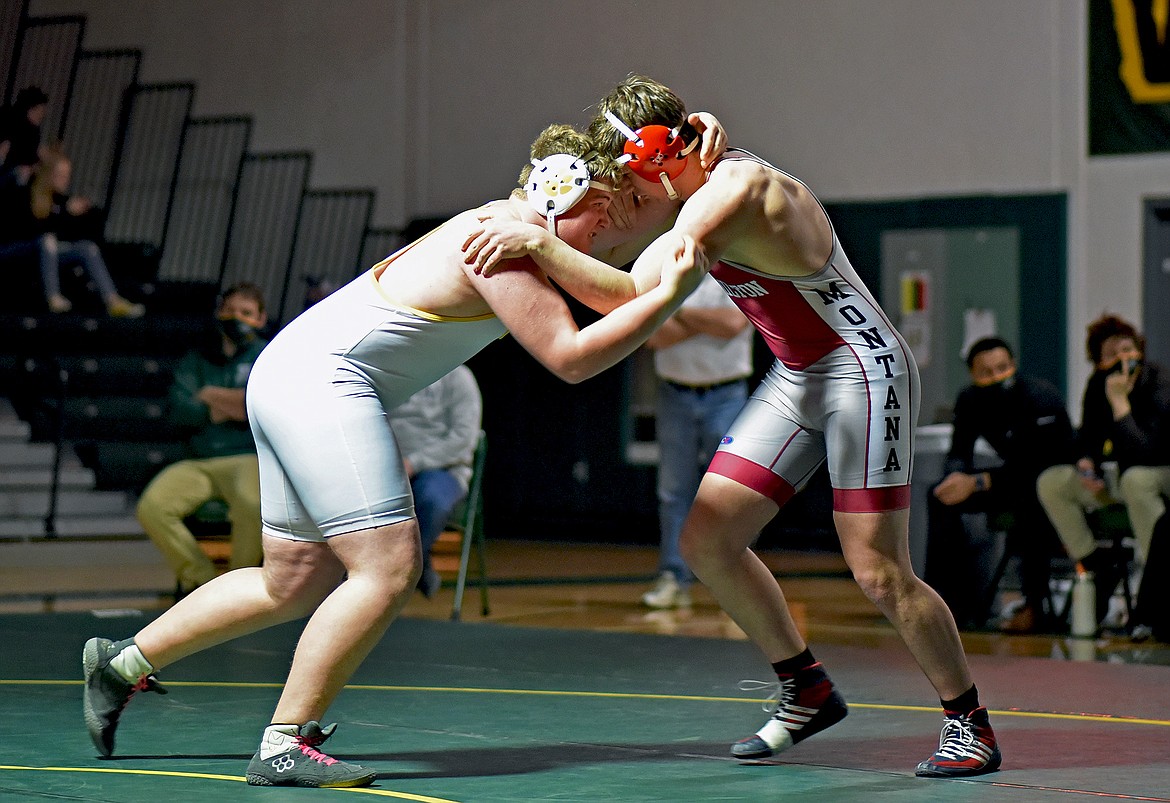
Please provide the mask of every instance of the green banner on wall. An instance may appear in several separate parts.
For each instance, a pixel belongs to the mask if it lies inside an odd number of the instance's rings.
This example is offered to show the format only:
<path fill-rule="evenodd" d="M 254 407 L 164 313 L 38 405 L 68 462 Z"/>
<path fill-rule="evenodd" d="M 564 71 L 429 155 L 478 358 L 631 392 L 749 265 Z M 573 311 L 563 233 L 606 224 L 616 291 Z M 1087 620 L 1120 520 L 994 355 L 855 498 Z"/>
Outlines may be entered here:
<path fill-rule="evenodd" d="M 1088 55 L 1089 155 L 1170 151 L 1170 38 L 1167 34 L 1170 23 L 1170 0 L 1089 0 Z"/>

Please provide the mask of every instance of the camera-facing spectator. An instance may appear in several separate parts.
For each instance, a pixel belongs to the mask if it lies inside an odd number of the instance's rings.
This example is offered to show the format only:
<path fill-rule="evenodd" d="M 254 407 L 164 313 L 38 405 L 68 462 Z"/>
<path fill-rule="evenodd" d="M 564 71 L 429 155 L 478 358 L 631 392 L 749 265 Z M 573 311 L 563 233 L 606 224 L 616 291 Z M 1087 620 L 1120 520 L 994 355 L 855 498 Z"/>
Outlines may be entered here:
<path fill-rule="evenodd" d="M 1145 339 L 1131 323 L 1110 314 L 1089 324 L 1086 343 L 1087 353 L 1095 368 L 1085 387 L 1076 463 L 1051 467 L 1038 478 L 1037 493 L 1069 555 L 1095 574 L 1098 581 L 1098 613 L 1103 615 L 1103 609 L 1119 578 L 1108 550 L 1098 548 L 1086 514 L 1110 504 L 1124 503 L 1136 541 L 1137 560 L 1143 564 L 1148 554 L 1155 523 L 1166 510 L 1165 498 L 1170 496 L 1170 374 L 1165 367 L 1145 358 Z"/>

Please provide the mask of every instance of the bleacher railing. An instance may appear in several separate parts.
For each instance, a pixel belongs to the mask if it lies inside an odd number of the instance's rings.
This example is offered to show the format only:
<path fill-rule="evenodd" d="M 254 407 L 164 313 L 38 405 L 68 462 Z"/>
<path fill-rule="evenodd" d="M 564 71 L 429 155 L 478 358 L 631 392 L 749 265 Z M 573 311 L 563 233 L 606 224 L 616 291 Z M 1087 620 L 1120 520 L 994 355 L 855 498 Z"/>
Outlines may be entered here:
<path fill-rule="evenodd" d="M 159 279 L 166 281 L 197 281 L 218 283 L 222 273 L 228 246 L 228 239 L 240 176 L 251 133 L 251 120 L 245 116 L 190 119 L 181 156 L 164 252 L 160 264 Z"/>
<path fill-rule="evenodd" d="M 330 191 L 309 191 L 304 196 L 300 221 L 278 319 L 286 323 L 303 310 L 310 282 L 325 288 L 336 288 L 352 280 L 359 273 L 364 234 L 369 225 L 374 197 L 373 190 L 334 190 Z"/>
<path fill-rule="evenodd" d="M 15 72 L 13 68 L 17 59 L 22 24 L 26 20 L 29 0 L 6 0 L 0 7 L 0 104 L 11 102 L 14 91 Z"/>
<path fill-rule="evenodd" d="M 138 78 L 142 54 L 137 49 L 83 52 L 78 62 L 76 76 L 66 112 L 63 139 L 66 151 L 73 163 L 72 192 L 89 198 L 103 208 L 108 208 L 112 175 L 121 143 L 120 137 L 125 127 L 125 111 L 129 108 L 128 97 Z"/>
<path fill-rule="evenodd" d="M 113 171 L 112 186 L 105 235 L 108 240 L 149 244 L 161 250 L 164 245 L 185 131 L 193 100 L 194 85 L 186 83 L 138 86 L 132 91 L 129 111 L 121 151 Z"/>
<path fill-rule="evenodd" d="M 265 290 L 267 308 L 274 312 L 282 309 L 299 222 L 302 201 L 307 190 L 312 158 L 307 151 L 263 154 L 251 154 L 245 157 L 237 192 L 237 198 L 228 239 L 228 250 L 220 285 L 226 286 L 242 281 L 253 282 Z"/>
<path fill-rule="evenodd" d="M 39 86 L 48 96 L 47 110 L 41 130 L 52 138 L 59 140 L 81 48 L 81 43 L 85 28 L 85 18 L 80 16 L 41 17 L 27 18 L 23 27 L 14 69 L 13 95 L 26 86 Z"/>

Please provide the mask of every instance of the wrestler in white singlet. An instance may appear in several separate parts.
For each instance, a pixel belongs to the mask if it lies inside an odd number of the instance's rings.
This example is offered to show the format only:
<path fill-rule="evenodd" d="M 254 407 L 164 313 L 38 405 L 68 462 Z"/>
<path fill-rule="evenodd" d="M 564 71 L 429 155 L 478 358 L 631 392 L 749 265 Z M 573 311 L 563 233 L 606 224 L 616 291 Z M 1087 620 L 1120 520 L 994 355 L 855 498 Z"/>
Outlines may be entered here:
<path fill-rule="evenodd" d="M 920 395 L 919 373 L 909 348 L 860 279 L 842 249 L 834 229 L 832 252 L 824 268 L 809 276 L 780 278 L 725 259 L 715 264 L 710 271 L 761 334 L 777 359 L 723 440 L 709 469 L 766 495 L 782 506 L 827 458 L 836 510 L 846 512 L 888 511 L 909 507 L 914 434 Z M 784 172 L 747 152 L 730 148 L 722 159 L 749 159 Z"/>
<path fill-rule="evenodd" d="M 302 313 L 274 338 L 255 363 L 248 386 L 247 407 L 260 461 L 262 532 L 285 539 L 321 541 L 324 537 L 401 522 L 413 517 L 413 501 L 403 462 L 386 419 L 386 413 L 506 333 L 503 323 L 493 314 L 469 318 L 442 317 L 394 303 L 377 278 L 402 250 Z"/>

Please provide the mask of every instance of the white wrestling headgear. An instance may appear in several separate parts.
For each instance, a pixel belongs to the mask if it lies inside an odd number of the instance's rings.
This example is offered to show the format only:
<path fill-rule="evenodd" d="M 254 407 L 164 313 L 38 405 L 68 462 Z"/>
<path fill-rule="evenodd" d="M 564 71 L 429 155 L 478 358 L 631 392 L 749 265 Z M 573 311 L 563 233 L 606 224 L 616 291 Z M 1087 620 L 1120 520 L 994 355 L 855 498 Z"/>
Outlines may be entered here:
<path fill-rule="evenodd" d="M 680 135 L 686 123 L 673 128 L 656 124 L 644 126 L 634 131 L 611 111 L 605 110 L 604 115 L 611 125 L 624 135 L 628 141 L 624 147 L 624 153 L 615 161 L 626 165 L 632 172 L 649 181 L 660 180 L 672 201 L 679 197 L 670 180 L 681 174 L 685 166 L 684 160 L 696 147 L 700 139 L 696 134 L 688 145 Z"/>
<path fill-rule="evenodd" d="M 584 197 L 591 187 L 613 193 L 613 187 L 592 180 L 585 163 L 592 153 L 580 158 L 561 153 L 551 155 L 539 160 L 532 160 L 533 169 L 525 186 L 526 195 L 533 208 L 547 218 L 549 231 L 555 235 L 555 225 L 556 217 L 565 213 Z"/>

